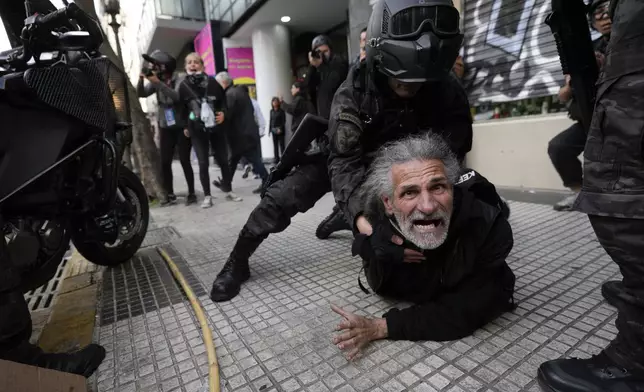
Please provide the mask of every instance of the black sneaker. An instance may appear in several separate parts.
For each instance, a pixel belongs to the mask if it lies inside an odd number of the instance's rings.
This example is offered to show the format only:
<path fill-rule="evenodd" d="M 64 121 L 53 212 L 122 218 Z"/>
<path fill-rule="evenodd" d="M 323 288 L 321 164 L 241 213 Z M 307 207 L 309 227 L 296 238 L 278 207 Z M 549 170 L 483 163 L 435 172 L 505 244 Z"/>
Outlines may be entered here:
<path fill-rule="evenodd" d="M 167 197 L 170 202 L 176 202 L 177 200 L 177 196 L 173 193 L 169 193 Z"/>
<path fill-rule="evenodd" d="M 192 205 L 197 203 L 197 198 L 195 194 L 189 194 L 186 198 L 185 205 L 188 206 Z"/>
<path fill-rule="evenodd" d="M 248 262 L 248 260 L 236 260 L 232 258 L 229 258 L 217 277 L 213 284 L 210 296 L 213 302 L 220 302 L 229 301 L 239 294 L 241 285 L 250 278 L 250 272 Z"/>
<path fill-rule="evenodd" d="M 539 368 L 537 380 L 543 392 L 628 392 L 644 391 L 644 378 L 635 375 L 630 371 L 614 363 L 604 352 L 589 359 L 559 359 L 543 363 Z"/>

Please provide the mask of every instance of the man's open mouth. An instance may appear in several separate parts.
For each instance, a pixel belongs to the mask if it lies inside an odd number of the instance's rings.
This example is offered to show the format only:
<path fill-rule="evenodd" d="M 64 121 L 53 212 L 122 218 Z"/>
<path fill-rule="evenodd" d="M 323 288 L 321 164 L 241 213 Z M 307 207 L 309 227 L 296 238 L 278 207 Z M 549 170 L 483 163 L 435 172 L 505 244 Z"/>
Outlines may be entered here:
<path fill-rule="evenodd" d="M 422 232 L 435 230 L 437 228 L 444 224 L 443 220 L 441 219 L 422 219 L 418 220 L 413 220 L 413 226 L 418 230 Z"/>

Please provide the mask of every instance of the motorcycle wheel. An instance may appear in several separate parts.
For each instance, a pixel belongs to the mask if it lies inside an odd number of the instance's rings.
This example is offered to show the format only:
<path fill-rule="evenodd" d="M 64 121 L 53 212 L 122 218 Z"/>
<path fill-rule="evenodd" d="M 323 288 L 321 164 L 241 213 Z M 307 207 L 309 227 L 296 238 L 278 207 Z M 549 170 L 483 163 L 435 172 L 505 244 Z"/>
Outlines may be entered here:
<path fill-rule="evenodd" d="M 126 219 L 118 217 L 119 233 L 117 241 L 112 244 L 102 243 L 95 241 L 83 241 L 79 238 L 72 237 L 72 241 L 81 255 L 91 262 L 103 266 L 115 266 L 125 262 L 132 258 L 140 247 L 146 235 L 149 221 L 149 206 L 147 193 L 139 178 L 130 170 L 121 165 L 119 176 L 118 187 L 125 198 L 125 202 L 129 203 L 130 207 L 134 212 L 134 216 L 130 216 Z M 118 204 L 123 202 L 117 199 L 115 208 L 119 208 Z"/>

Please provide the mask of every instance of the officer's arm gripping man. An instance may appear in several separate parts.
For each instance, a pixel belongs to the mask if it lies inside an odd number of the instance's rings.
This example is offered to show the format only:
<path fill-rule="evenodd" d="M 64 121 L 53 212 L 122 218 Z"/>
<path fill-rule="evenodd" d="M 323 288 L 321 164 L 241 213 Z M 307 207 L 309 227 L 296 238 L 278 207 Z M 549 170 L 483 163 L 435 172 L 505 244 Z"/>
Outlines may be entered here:
<path fill-rule="evenodd" d="M 363 211 L 357 192 L 365 177 L 367 169 L 362 161 L 363 149 L 361 143 L 361 138 L 363 131 L 363 124 L 359 117 L 358 104 L 355 100 L 353 92 L 353 78 L 351 73 L 335 94 L 333 101 L 328 131 L 329 149 L 328 170 L 335 199 L 350 224 L 355 227 L 355 220 Z"/>
<path fill-rule="evenodd" d="M 387 323 L 388 338 L 394 340 L 412 340 L 450 341 L 466 337 L 512 308 L 511 302 L 515 280 L 514 275 L 506 263 L 506 259 L 513 246 L 512 231 L 508 221 L 499 215 L 481 248 L 473 272 L 454 287 L 450 288 L 433 300 L 423 304 L 419 304 L 403 309 L 392 309 L 384 315 Z"/>

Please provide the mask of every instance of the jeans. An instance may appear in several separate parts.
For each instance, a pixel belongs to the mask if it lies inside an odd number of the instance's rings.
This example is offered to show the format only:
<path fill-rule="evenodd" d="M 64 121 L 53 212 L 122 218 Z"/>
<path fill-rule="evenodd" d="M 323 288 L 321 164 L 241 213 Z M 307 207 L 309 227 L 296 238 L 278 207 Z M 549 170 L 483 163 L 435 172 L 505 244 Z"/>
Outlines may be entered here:
<path fill-rule="evenodd" d="M 578 122 L 567 129 L 561 132 L 550 141 L 548 147 L 548 153 L 555 168 L 559 174 L 563 182 L 564 186 L 570 188 L 581 187 L 583 179 L 582 169 L 582 165 L 578 157 L 584 150 L 587 135 L 582 125 Z"/>
<path fill-rule="evenodd" d="M 190 131 L 190 136 L 196 152 L 199 164 L 199 174 L 205 196 L 211 196 L 211 189 L 209 173 L 209 155 L 210 147 L 212 147 L 217 165 L 220 167 L 222 174 L 222 185 L 221 190 L 224 192 L 232 192 L 232 174 L 230 166 L 228 166 L 228 150 L 226 137 L 223 131 L 215 128 L 212 132 L 206 130 L 193 122 L 191 122 Z"/>
<path fill-rule="evenodd" d="M 284 133 L 283 133 L 279 135 L 273 134 L 271 135 L 273 140 L 274 152 L 274 162 L 275 164 L 279 163 L 281 156 L 283 153 L 285 149 L 285 137 Z"/>

